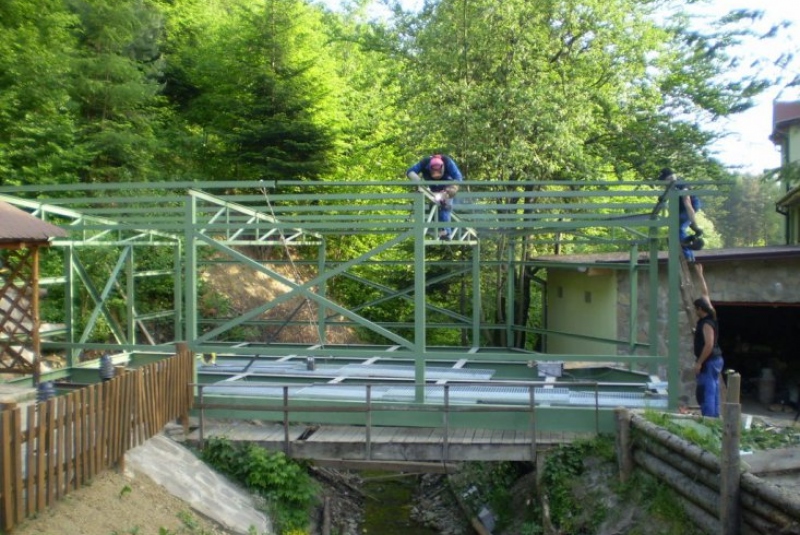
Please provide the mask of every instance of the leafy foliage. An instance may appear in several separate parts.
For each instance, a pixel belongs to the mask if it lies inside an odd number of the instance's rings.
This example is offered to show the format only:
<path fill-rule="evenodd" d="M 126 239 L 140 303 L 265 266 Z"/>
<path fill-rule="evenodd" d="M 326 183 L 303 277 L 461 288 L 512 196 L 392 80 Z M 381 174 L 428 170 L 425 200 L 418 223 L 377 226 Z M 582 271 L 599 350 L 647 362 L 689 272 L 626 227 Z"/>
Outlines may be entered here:
<path fill-rule="evenodd" d="M 512 516 L 513 497 L 512 492 L 514 483 L 523 472 L 525 465 L 511 462 L 471 462 L 464 465 L 458 478 L 469 483 L 471 487 L 463 490 L 462 494 L 467 507 L 477 516 L 483 506 L 488 506 L 496 516 L 499 526 L 505 525 Z"/>
<path fill-rule="evenodd" d="M 72 104 L 68 83 L 71 59 L 74 54 L 74 40 L 69 30 L 78 22 L 60 3 L 41 1 L 24 2 L 3 2 L 0 6 L 0 126 L 0 185 L 47 184 L 76 182 L 75 171 L 81 161 L 80 150 L 74 150 L 80 138 L 77 118 L 69 111 Z"/>
<path fill-rule="evenodd" d="M 743 78 L 725 76 L 739 61 L 731 48 L 756 34 L 746 25 L 760 16 L 750 9 L 733 12 L 702 31 L 696 29 L 684 3 L 625 0 L 542 1 L 440 0 L 426 2 L 421 12 L 407 13 L 395 4 L 390 20 L 371 19 L 365 2 L 353 2 L 340 14 L 305 0 L 235 0 L 223 3 L 198 0 L 17 0 L 0 2 L 0 185 L 142 182 L 206 179 L 343 181 L 400 179 L 411 162 L 434 151 L 452 153 L 469 180 L 507 181 L 496 188 L 526 191 L 525 203 L 550 204 L 535 181 L 587 181 L 599 179 L 652 179 L 665 164 L 688 176 L 713 182 L 730 181 L 730 174 L 707 150 L 716 135 L 707 130 L 710 121 L 744 111 L 773 80 L 756 64 Z M 732 196 L 706 209 L 725 246 L 774 243 L 780 235 L 774 214 L 768 219 L 770 188 L 740 179 Z M 481 271 L 480 289 L 491 291 L 514 279 L 513 308 L 500 296 L 480 313 L 503 324 L 510 309 L 518 326 L 539 327 L 531 278 L 523 269 L 508 274 L 499 267 Z M 527 258 L 569 250 L 565 246 L 524 239 L 522 247 L 503 236 L 482 249 L 488 259 Z M 349 258 L 373 246 L 378 237 L 341 237 L 330 250 Z M 507 341 L 505 329 L 483 333 L 492 344 L 533 348 L 538 339 L 523 332 Z M 456 310 L 466 295 L 445 284 L 429 290 L 435 303 Z M 337 281 L 332 295 L 363 304 L 374 289 Z M 150 284 L 138 309 L 166 301 L 166 288 Z M 389 266 L 374 279 L 403 281 Z M 546 209 L 523 206 L 521 197 L 508 213 Z M 762 38 L 778 40 L 785 28 L 775 28 Z M 410 312 L 402 303 L 395 312 L 406 320 Z M 451 334 L 432 334 L 446 344 Z M 387 308 L 376 307 L 375 315 L 387 314 Z"/>
<path fill-rule="evenodd" d="M 271 452 L 254 444 L 236 445 L 224 438 L 211 438 L 201 452 L 202 459 L 219 471 L 232 477 L 254 492 L 266 498 L 272 507 L 271 513 L 277 527 L 283 532 L 307 528 L 310 508 L 314 502 L 317 490 L 312 479 L 300 464 L 288 458 L 282 452 Z"/>
<path fill-rule="evenodd" d="M 585 467 L 584 461 L 588 456 L 593 455 L 608 459 L 613 459 L 613 441 L 607 437 L 600 437 L 592 441 L 582 441 L 560 446 L 548 454 L 541 480 L 549 499 L 550 513 L 554 523 L 567 533 L 577 533 L 582 532 L 578 527 L 577 513 L 583 509 L 575 500 L 572 487 L 578 477 L 584 473 Z M 595 521 L 601 521 L 604 512 L 598 509 L 593 514 Z"/>
<path fill-rule="evenodd" d="M 665 162 L 681 169 L 718 178 L 723 171 L 704 149 L 714 136 L 704 129 L 707 120 L 742 112 L 773 81 L 756 65 L 743 79 L 722 76 L 740 61 L 730 48 L 755 35 L 746 25 L 761 15 L 752 9 L 732 12 L 705 31 L 696 30 L 683 5 L 625 0 L 548 1 L 437 0 L 415 14 L 396 9 L 390 21 L 370 19 L 362 2 L 337 15 L 303 0 L 238 0 L 222 4 L 198 1 L 71 0 L 62 4 L 35 0 L 3 3 L 3 44 L 0 110 L 3 181 L 32 181 L 32 165 L 40 179 L 58 182 L 166 179 L 163 171 L 206 178 L 282 178 L 341 179 L 345 177 L 399 176 L 410 160 L 434 150 L 454 153 L 470 179 L 543 180 L 652 177 Z M 781 27 L 761 38 L 779 39 Z"/>
<path fill-rule="evenodd" d="M 708 198 L 709 209 L 703 211 L 714 219 L 715 227 L 720 230 L 723 247 L 751 247 L 783 244 L 784 240 L 781 215 L 775 211 L 775 201 L 785 193 L 782 187 L 774 183 L 747 176 L 736 176 L 724 197 Z"/>
<path fill-rule="evenodd" d="M 681 425 L 667 413 L 659 413 L 652 411 L 646 411 L 644 416 L 649 421 L 690 442 L 708 451 L 718 455 L 721 450 L 721 442 L 723 431 L 723 424 L 721 420 L 705 418 L 697 422 L 704 430 L 699 430 L 694 426 Z M 795 428 L 779 428 L 766 425 L 756 422 L 750 428 L 741 430 L 740 449 L 747 451 L 777 449 L 800 445 L 800 435 Z"/>
<path fill-rule="evenodd" d="M 175 80 L 176 90 L 169 95 L 181 109 L 192 130 L 203 133 L 203 141 L 196 156 L 206 161 L 206 175 L 238 179 L 317 178 L 326 170 L 339 117 L 335 103 L 336 76 L 334 66 L 322 55 L 324 36 L 320 14 L 299 0 L 271 0 L 265 3 L 251 0 L 237 0 L 222 11 L 218 5 L 202 2 L 187 2 L 176 7 L 174 13 L 179 16 L 168 39 L 176 58 L 168 73 L 168 81 Z"/>
<path fill-rule="evenodd" d="M 629 483 L 618 488 L 623 501 L 637 503 L 646 510 L 650 520 L 649 524 L 627 532 L 631 535 L 649 535 L 656 532 L 662 535 L 692 535 L 702 533 L 693 528 L 691 522 L 687 517 L 685 510 L 675 493 L 670 487 L 644 471 L 636 471 Z M 652 525 L 657 522 L 663 528 L 656 531 Z"/>
<path fill-rule="evenodd" d="M 638 470 L 624 486 L 611 476 L 616 473 L 616 461 L 613 437 L 601 436 L 596 439 L 562 446 L 548 453 L 542 476 L 542 487 L 549 499 L 551 521 L 562 533 L 597 533 L 603 530 L 621 530 L 632 535 L 642 535 L 656 533 L 664 535 L 694 534 L 699 532 L 693 529 L 674 490 L 644 472 Z M 616 524 L 620 519 L 620 515 L 626 517 L 622 524 Z M 586 486 L 598 487 L 592 490 Z"/>

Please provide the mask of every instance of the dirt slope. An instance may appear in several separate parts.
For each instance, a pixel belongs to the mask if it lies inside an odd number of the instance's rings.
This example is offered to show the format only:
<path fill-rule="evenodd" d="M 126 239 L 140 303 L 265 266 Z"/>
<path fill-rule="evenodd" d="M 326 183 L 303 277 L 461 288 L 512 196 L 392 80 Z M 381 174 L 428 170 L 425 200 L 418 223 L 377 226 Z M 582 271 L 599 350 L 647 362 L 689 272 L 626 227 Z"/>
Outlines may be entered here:
<path fill-rule="evenodd" d="M 114 471 L 107 471 L 93 480 L 91 484 L 69 494 L 54 507 L 19 526 L 13 531 L 14 535 L 109 535 L 120 534 L 156 535 L 167 534 L 220 535 L 229 533 L 211 521 L 201 517 L 187 504 L 144 475 L 129 472 L 125 474 Z"/>

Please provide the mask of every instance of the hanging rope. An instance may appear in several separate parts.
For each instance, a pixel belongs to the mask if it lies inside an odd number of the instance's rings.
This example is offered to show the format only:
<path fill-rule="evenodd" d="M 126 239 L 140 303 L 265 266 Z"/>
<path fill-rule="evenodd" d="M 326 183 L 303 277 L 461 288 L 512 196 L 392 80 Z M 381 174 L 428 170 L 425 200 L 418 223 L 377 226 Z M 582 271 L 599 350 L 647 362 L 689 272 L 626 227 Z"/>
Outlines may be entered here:
<path fill-rule="evenodd" d="M 313 320 L 315 313 L 309 298 L 305 296 L 302 303 L 298 305 L 268 341 L 269 344 L 276 339 L 278 335 L 292 320 L 298 312 L 302 309 L 303 305 L 307 307 L 309 315 L 308 319 L 309 327 L 316 330 L 320 347 L 324 347 L 324 344 L 321 332 L 317 329 Z M 288 260 L 296 284 L 300 285 L 302 279 L 298 268 L 294 261 L 285 235 L 282 228 L 279 227 L 280 241 L 284 247 L 284 251 Z M 267 193 L 266 187 L 262 185 L 260 188 L 270 215 L 276 222 L 278 219 L 275 214 Z"/>

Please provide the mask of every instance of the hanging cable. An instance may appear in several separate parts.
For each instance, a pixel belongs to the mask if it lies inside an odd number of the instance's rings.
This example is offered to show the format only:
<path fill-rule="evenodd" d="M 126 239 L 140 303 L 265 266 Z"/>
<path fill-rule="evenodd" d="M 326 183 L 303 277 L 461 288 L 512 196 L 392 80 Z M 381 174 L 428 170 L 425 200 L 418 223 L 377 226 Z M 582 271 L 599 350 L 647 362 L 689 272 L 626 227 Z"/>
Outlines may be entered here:
<path fill-rule="evenodd" d="M 304 304 L 308 309 L 309 315 L 308 320 L 310 328 L 315 329 L 314 319 L 314 310 L 308 297 L 304 296 L 303 303 L 299 305 L 295 309 L 278 329 L 274 336 L 271 337 L 269 341 L 274 341 L 278 333 L 284 329 L 302 307 Z M 283 230 L 279 225 L 278 230 L 283 247 L 296 283 L 299 287 L 302 279 L 298 268 L 294 261 L 285 235 Z M 270 215 L 276 222 L 278 219 L 275 214 L 262 179 L 260 188 Z M 320 330 L 316 329 L 320 348 L 325 346 Z"/>

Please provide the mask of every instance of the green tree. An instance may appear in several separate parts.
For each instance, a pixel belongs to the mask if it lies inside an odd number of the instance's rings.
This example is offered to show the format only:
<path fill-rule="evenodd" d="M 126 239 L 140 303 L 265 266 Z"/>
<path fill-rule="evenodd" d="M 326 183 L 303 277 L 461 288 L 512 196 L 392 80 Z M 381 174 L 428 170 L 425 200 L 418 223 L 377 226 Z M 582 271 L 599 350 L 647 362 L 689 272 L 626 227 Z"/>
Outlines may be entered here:
<path fill-rule="evenodd" d="M 80 151 L 75 148 L 78 134 L 66 81 L 74 51 L 74 42 L 70 30 L 78 21 L 58 3 L 42 0 L 0 1 L 0 184 L 12 185 L 68 183 L 76 181 L 75 170 L 82 162 Z"/>
<path fill-rule="evenodd" d="M 321 11 L 297 0 L 237 0 L 224 5 L 193 1 L 181 6 L 181 17 L 170 24 L 169 48 L 175 56 L 166 82 L 177 86 L 168 94 L 183 111 L 186 119 L 202 137 L 201 151 L 195 157 L 204 159 L 207 176 L 233 179 L 277 179 L 300 178 L 317 179 L 328 170 L 338 127 L 342 119 L 337 107 L 336 92 L 338 81 L 334 65 L 325 55 L 326 35 L 323 30 Z"/>
<path fill-rule="evenodd" d="M 725 196 L 708 200 L 711 209 L 706 211 L 713 217 L 716 228 L 721 235 L 724 247 L 747 247 L 775 245 L 784 243 L 782 216 L 775 211 L 775 201 L 784 193 L 779 184 L 762 180 L 758 177 L 737 175 Z"/>
<path fill-rule="evenodd" d="M 657 16 L 669 13 L 670 3 L 625 0 L 543 1 L 444 0 L 426 3 L 419 15 L 402 14 L 397 20 L 398 42 L 402 44 L 397 58 L 404 62 L 403 92 L 408 118 L 404 128 L 417 133 L 415 140 L 429 150 L 445 150 L 463 162 L 469 179 L 519 181 L 519 189 L 535 200 L 540 187 L 530 181 L 655 178 L 658 168 L 675 161 L 678 168 L 712 178 L 724 177 L 722 166 L 709 155 L 706 147 L 715 136 L 704 128 L 705 121 L 744 110 L 768 82 L 755 75 L 739 81 L 725 81 L 722 76 L 734 60 L 728 51 L 746 31 L 733 24 L 751 15 L 743 11 L 725 18 L 723 24 L 706 33 L 686 29 L 687 16 L 681 11 L 661 25 Z M 526 324 L 531 281 L 521 273 L 503 273 L 499 269 L 494 278 L 500 283 L 507 277 L 518 279 L 515 320 Z M 496 258 L 503 259 L 510 247 L 517 258 L 527 259 L 543 252 L 532 246 L 501 242 L 497 244 Z M 488 314 L 505 315 L 504 302 Z"/>
<path fill-rule="evenodd" d="M 331 169 L 331 178 L 335 180 L 384 180 L 398 178 L 405 181 L 404 171 L 410 164 L 406 150 L 408 143 L 401 125 L 405 112 L 401 101 L 401 80 L 405 75 L 402 62 L 393 61 L 392 52 L 396 47 L 394 35 L 384 22 L 369 19 L 368 2 L 362 1 L 343 14 L 326 14 L 325 25 L 329 34 L 327 50 L 337 67 L 337 74 L 344 87 L 337 93 L 339 107 L 344 115 L 336 145 L 335 168 Z"/>
<path fill-rule="evenodd" d="M 160 66 L 158 46 L 159 32 L 163 20 L 154 5 L 142 0 L 69 0 L 70 10 L 80 19 L 80 26 L 75 29 L 78 51 L 71 68 L 71 99 L 78 108 L 81 136 L 80 141 L 90 160 L 81 172 L 82 181 L 95 182 L 139 181 L 152 179 L 157 171 L 151 164 L 159 142 L 158 129 L 161 110 L 159 98 L 160 85 L 158 81 Z"/>

